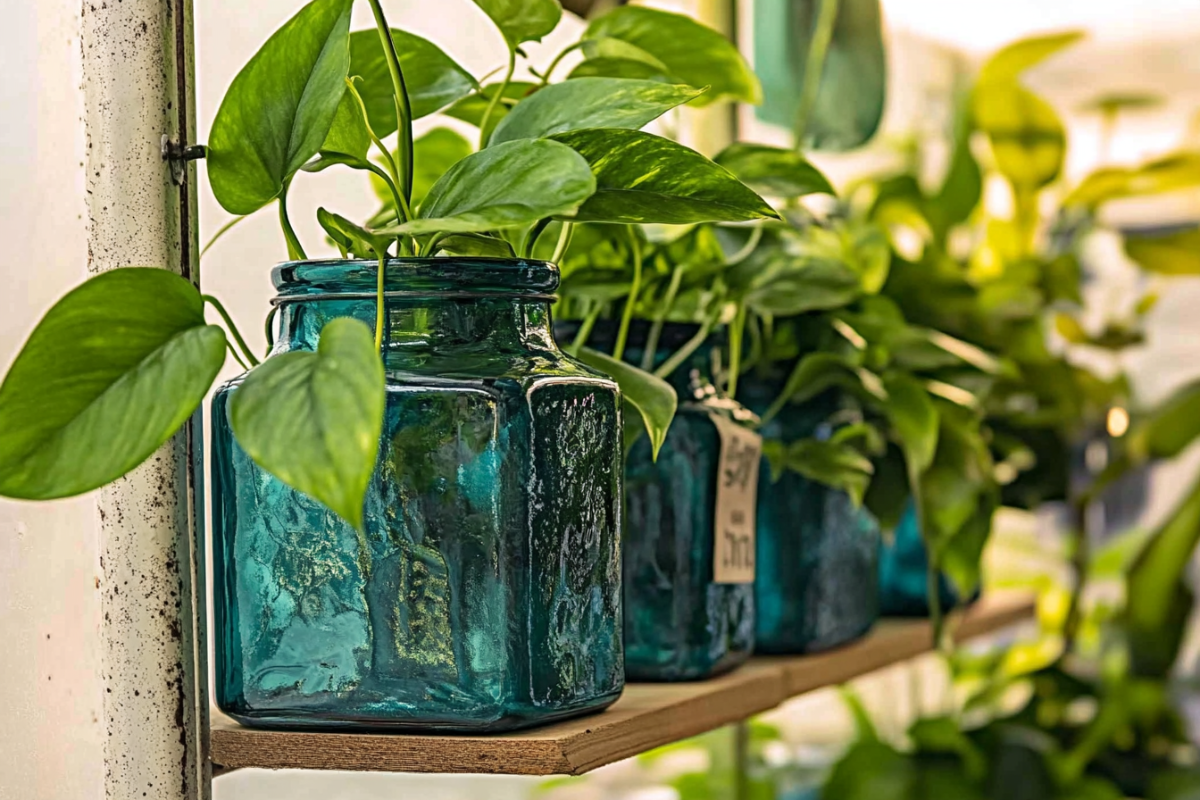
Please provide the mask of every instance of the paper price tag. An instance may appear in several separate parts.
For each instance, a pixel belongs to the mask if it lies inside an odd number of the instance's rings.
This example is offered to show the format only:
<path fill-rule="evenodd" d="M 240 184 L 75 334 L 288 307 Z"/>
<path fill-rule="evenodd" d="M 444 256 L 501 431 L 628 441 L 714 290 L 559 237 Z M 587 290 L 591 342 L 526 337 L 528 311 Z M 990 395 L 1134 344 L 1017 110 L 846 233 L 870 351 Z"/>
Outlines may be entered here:
<path fill-rule="evenodd" d="M 756 500 L 762 441 L 759 435 L 722 416 L 714 414 L 712 418 L 720 437 L 721 442 L 716 501 L 713 576 L 714 583 L 725 584 L 753 583 L 755 575 L 755 562 Z"/>

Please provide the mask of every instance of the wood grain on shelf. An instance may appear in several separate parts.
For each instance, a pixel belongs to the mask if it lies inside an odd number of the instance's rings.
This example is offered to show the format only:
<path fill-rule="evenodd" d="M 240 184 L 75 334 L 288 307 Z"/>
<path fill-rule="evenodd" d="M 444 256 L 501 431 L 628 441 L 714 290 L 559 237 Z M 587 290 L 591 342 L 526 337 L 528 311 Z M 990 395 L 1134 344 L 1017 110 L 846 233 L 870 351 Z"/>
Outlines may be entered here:
<path fill-rule="evenodd" d="M 245 767 L 398 772 L 519 774 L 523 775 L 582 774 L 596 768 L 766 711 L 799 694 L 839 683 L 930 651 L 931 631 L 927 621 L 888 621 L 879 624 L 866 638 L 846 647 L 813 656 L 757 658 L 733 673 L 704 682 L 675 684 L 631 684 L 613 706 L 601 713 L 522 733 L 482 736 L 289 732 L 248 729 L 213 711 L 211 760 L 226 771 Z M 1032 616 L 1033 602 L 1029 595 L 1005 593 L 983 599 L 957 621 L 956 634 L 961 639 L 987 634 Z"/>

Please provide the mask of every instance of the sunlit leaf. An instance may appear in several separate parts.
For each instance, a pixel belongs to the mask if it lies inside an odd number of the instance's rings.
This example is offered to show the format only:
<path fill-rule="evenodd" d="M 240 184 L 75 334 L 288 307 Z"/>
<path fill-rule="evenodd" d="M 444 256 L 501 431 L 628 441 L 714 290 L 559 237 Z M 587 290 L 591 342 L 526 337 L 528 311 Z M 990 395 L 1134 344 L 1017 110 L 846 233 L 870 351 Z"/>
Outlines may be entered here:
<path fill-rule="evenodd" d="M 334 121 L 344 92 L 349 59 L 348 34 L 351 0 L 313 0 L 268 39 L 234 79 L 217 112 L 208 141 L 206 162 L 213 191 L 220 205 L 232 214 L 250 214 L 281 194 L 285 183 L 320 149 Z"/>
<path fill-rule="evenodd" d="M 684 15 L 638 6 L 620 6 L 590 22 L 584 35 L 587 40 L 595 41 L 612 38 L 628 43 L 647 53 L 668 69 L 670 75 L 686 84 L 696 87 L 709 87 L 709 91 L 694 100 L 693 105 L 704 105 L 720 99 L 730 99 L 756 104 L 762 101 L 761 88 L 757 78 L 734 44 L 719 33 Z"/>
<path fill-rule="evenodd" d="M 364 498 L 375 467 L 383 421 L 385 402 L 384 368 L 368 327 L 356 319 L 338 318 L 324 326 L 316 352 L 292 352 L 274 356 L 250 372 L 232 395 L 229 407 L 230 423 L 238 443 L 258 465 L 288 485 L 320 501 L 357 529 L 362 527 Z"/>
<path fill-rule="evenodd" d="M 586 159 L 596 177 L 597 192 L 583 204 L 573 218 L 580 221 L 680 224 L 714 221 L 746 221 L 777 217 L 776 212 L 760 197 L 736 179 L 729 171 L 690 149 L 671 141 L 645 132 L 617 129 L 578 130 L 556 135 L 552 139 L 572 147 Z"/>
<path fill-rule="evenodd" d="M 495 128 L 490 140 L 491 145 L 513 140 L 539 138 L 574 130 L 594 128 L 618 128 L 639 129 L 669 110 L 702 94 L 703 90 L 685 86 L 675 86 L 652 81 L 611 78 L 580 78 L 548 86 L 516 105 Z"/>
<path fill-rule="evenodd" d="M 1188 228 L 1163 235 L 1138 235 L 1125 237 L 1125 253 L 1141 267 L 1149 272 L 1166 275 L 1200 275 L 1200 228 Z"/>
<path fill-rule="evenodd" d="M 455 164 L 430 190 L 414 219 L 396 228 L 379 231 L 383 235 L 486 231 L 528 225 L 550 216 L 574 214 L 595 191 L 596 182 L 586 160 L 571 148 L 552 140 L 538 139 L 507 142 L 473 154 Z"/>
<path fill-rule="evenodd" d="M 391 32 L 415 120 L 443 109 L 479 89 L 475 79 L 435 44 L 419 36 L 394 28 Z M 368 29 L 350 34 L 350 75 L 362 77 L 355 84 L 363 100 L 372 129 L 381 139 L 396 131 L 396 116 L 393 85 L 378 30 Z"/>
<path fill-rule="evenodd" d="M 146 459 L 183 425 L 200 404 L 225 360 L 226 338 L 220 326 L 206 325 L 201 297 L 191 283 L 165 270 L 130 268 L 110 271 L 90 279 L 57 302 L 34 330 L 0 386 L 0 495 L 28 499 L 50 499 L 80 494 L 114 481 Z"/>

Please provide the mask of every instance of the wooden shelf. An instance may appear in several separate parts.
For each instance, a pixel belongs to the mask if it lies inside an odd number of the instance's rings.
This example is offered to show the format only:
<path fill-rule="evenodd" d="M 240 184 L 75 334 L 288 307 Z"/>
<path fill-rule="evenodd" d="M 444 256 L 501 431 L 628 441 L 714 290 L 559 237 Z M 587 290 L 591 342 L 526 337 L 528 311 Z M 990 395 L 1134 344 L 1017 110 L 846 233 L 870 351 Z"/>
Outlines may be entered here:
<path fill-rule="evenodd" d="M 602 713 L 518 734 L 479 736 L 283 732 L 248 729 L 213 711 L 211 759 L 220 772 L 243 768 L 545 775 L 559 774 L 578 775 L 607 764 L 753 716 L 805 692 L 837 684 L 930 651 L 932 643 L 931 629 L 925 620 L 885 620 L 861 641 L 835 651 L 811 656 L 758 658 L 730 674 L 705 682 L 677 684 L 630 684 L 616 704 Z M 955 629 L 958 640 L 984 635 L 1032 617 L 1034 602 L 1028 594 L 999 593 L 980 601 L 957 621 Z"/>

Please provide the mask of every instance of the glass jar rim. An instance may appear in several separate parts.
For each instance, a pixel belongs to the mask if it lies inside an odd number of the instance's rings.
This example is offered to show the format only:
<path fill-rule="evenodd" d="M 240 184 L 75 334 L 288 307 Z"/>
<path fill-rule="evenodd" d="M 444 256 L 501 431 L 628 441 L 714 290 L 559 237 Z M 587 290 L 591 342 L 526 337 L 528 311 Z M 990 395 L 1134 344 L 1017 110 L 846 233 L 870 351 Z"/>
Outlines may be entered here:
<path fill-rule="evenodd" d="M 551 295 L 559 286 L 559 272 L 556 266 L 548 262 L 515 258 L 461 257 L 389 257 L 386 263 L 384 291 L 417 297 L 453 296 L 542 297 Z M 321 259 L 280 263 L 272 271 L 272 281 L 280 298 L 297 298 L 312 295 L 344 295 L 372 294 L 376 291 L 378 262 L 370 259 Z"/>

